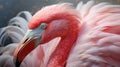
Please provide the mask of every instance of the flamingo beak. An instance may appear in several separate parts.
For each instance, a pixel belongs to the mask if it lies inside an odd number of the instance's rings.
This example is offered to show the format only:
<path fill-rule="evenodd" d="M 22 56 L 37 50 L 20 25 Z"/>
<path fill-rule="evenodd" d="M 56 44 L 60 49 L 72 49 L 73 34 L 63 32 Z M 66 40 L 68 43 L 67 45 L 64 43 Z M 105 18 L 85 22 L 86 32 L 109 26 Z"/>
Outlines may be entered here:
<path fill-rule="evenodd" d="M 15 49 L 14 56 L 14 60 L 16 67 L 19 67 L 23 60 L 31 51 L 35 49 L 35 47 L 36 47 L 40 44 L 42 35 L 45 30 L 45 29 L 47 25 L 44 23 L 42 24 L 37 28 L 33 30 L 28 30 L 23 38 L 19 44 L 19 46 Z"/>

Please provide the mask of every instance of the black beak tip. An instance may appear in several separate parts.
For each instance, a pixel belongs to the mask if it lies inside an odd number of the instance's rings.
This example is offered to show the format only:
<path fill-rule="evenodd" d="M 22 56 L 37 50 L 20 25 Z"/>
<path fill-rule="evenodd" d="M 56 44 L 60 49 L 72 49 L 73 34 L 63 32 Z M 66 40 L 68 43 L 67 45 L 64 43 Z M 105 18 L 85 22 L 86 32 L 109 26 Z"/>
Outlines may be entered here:
<path fill-rule="evenodd" d="M 21 63 L 20 61 L 16 60 L 15 63 L 15 67 L 20 67 Z"/>

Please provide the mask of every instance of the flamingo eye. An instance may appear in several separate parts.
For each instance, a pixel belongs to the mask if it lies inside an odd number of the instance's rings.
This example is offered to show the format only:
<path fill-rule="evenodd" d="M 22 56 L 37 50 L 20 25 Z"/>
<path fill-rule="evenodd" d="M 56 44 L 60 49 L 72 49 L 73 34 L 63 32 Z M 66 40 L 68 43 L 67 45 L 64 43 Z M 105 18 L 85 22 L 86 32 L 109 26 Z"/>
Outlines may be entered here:
<path fill-rule="evenodd" d="M 47 24 L 46 23 L 42 23 L 40 26 L 41 29 L 46 29 L 47 28 Z"/>

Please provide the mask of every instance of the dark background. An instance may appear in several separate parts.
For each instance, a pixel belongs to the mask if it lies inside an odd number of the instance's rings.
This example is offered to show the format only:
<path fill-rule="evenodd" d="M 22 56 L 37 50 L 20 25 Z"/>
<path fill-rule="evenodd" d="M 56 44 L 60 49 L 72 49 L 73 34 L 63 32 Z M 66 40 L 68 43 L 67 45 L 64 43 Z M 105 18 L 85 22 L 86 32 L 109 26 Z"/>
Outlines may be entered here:
<path fill-rule="evenodd" d="M 68 2 L 73 3 L 74 6 L 76 6 L 79 1 L 83 1 L 84 3 L 90 0 L 0 0 L 0 28 L 6 26 L 8 21 L 11 20 L 9 19 L 13 17 L 19 12 L 25 10 L 29 11 L 33 14 L 37 11 L 42 7 L 46 5 L 55 4 L 55 3 L 64 2 Z M 101 1 L 99 2 L 104 1 L 105 1 L 109 2 L 113 4 L 120 4 L 120 0 L 94 0 L 97 1 Z"/>

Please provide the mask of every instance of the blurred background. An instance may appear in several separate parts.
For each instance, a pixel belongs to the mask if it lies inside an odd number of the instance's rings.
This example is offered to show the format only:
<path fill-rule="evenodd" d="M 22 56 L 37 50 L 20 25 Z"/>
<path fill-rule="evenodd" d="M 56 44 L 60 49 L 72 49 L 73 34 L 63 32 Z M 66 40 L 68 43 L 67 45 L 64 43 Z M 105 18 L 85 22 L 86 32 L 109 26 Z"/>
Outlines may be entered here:
<path fill-rule="evenodd" d="M 73 3 L 74 6 L 76 6 L 79 1 L 83 1 L 85 3 L 90 0 L 0 0 L 0 28 L 6 26 L 8 21 L 13 17 L 17 15 L 16 14 L 20 12 L 20 11 L 24 11 L 25 10 L 29 11 L 33 14 L 44 6 L 47 5 L 53 4 L 61 2 L 68 2 Z M 120 0 L 96 0 L 94 1 L 105 2 L 109 2 L 113 4 L 120 4 Z"/>

